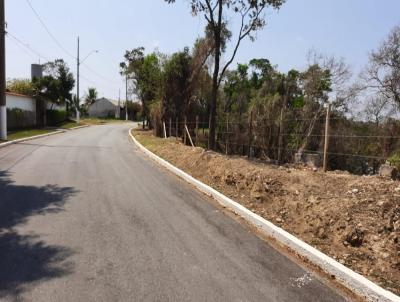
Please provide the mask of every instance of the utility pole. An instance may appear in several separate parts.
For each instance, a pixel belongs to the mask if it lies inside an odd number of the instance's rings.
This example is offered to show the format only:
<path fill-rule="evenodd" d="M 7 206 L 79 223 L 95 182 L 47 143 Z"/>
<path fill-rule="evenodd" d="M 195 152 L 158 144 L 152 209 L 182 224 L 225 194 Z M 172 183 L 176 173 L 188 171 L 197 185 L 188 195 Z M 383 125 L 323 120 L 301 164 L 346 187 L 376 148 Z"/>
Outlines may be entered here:
<path fill-rule="evenodd" d="M 326 114 L 325 130 L 324 143 L 323 163 L 323 171 L 326 172 L 328 167 L 328 159 L 329 141 L 329 126 L 330 118 L 331 104 L 328 104 Z"/>
<path fill-rule="evenodd" d="M 121 105 L 121 89 L 119 89 L 119 95 L 118 102 L 118 106 L 116 114 L 116 118 L 120 119 L 121 111 L 120 113 Z"/>
<path fill-rule="evenodd" d="M 76 121 L 78 125 L 80 122 L 80 118 L 79 105 L 80 101 L 79 90 L 79 83 L 80 73 L 79 75 L 80 69 L 80 44 L 79 37 L 78 35 L 77 42 L 77 84 L 76 105 Z"/>
<path fill-rule="evenodd" d="M 127 104 L 128 100 L 128 76 L 126 73 L 126 94 L 125 109 L 126 114 L 125 118 L 127 122 L 128 120 L 128 102 Z"/>
<path fill-rule="evenodd" d="M 6 98 L 5 94 L 6 90 L 6 73 L 5 50 L 5 36 L 6 32 L 5 13 L 5 0 L 0 0 L 0 42 L 0 139 L 5 140 L 7 139 L 7 121 Z"/>

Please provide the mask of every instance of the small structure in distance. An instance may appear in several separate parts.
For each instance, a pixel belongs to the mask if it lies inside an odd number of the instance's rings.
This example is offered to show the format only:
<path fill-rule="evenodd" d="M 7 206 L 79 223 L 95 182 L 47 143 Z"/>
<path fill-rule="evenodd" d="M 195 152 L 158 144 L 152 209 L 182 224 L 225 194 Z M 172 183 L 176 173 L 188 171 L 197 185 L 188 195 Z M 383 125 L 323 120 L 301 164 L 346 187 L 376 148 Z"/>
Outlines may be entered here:
<path fill-rule="evenodd" d="M 124 110 L 124 106 L 123 102 L 117 100 L 113 100 L 106 98 L 102 98 L 98 99 L 92 104 L 88 107 L 88 113 L 90 117 L 107 118 L 119 118 L 123 115 L 121 114 Z"/>

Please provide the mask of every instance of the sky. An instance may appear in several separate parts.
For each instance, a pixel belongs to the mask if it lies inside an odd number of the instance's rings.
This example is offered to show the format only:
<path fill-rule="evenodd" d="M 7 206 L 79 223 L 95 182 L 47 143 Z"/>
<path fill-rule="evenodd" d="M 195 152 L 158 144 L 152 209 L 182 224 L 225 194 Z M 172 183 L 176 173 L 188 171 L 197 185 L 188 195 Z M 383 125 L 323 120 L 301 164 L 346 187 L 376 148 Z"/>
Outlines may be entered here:
<path fill-rule="evenodd" d="M 6 39 L 6 62 L 7 78 L 30 78 L 30 64 L 62 58 L 67 62 L 72 72 L 76 74 L 77 37 L 80 37 L 81 59 L 96 49 L 99 53 L 92 53 L 81 66 L 80 89 L 82 98 L 88 87 L 96 87 L 100 97 L 118 98 L 120 92 L 123 99 L 125 92 L 125 83 L 119 72 L 119 64 L 123 59 L 124 51 L 143 45 L 149 53 L 157 48 L 159 51 L 170 54 L 187 46 L 191 47 L 196 39 L 203 34 L 205 24 L 202 16 L 192 17 L 188 0 L 178 0 L 173 5 L 161 0 L 6 0 L 6 18 L 8 35 Z M 267 26 L 257 34 L 256 42 L 246 40 L 242 43 L 232 68 L 238 63 L 245 63 L 254 58 L 267 58 L 284 73 L 292 68 L 301 69 L 306 67 L 306 53 L 312 49 L 327 55 L 343 57 L 356 75 L 368 61 L 368 53 L 379 46 L 393 27 L 400 24 L 400 0 L 287 0 L 279 11 L 266 11 Z M 232 16 L 228 16 L 230 26 L 235 29 L 238 21 Z M 28 4 L 30 3 L 48 29 L 48 33 Z M 230 54 L 232 48 L 228 48 L 226 56 Z"/>

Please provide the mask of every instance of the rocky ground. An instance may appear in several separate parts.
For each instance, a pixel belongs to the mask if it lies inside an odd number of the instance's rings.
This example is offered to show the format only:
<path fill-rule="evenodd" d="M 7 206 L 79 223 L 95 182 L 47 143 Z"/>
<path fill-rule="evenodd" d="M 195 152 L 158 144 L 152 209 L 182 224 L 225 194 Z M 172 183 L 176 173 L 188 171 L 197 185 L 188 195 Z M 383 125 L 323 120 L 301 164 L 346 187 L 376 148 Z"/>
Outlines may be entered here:
<path fill-rule="evenodd" d="M 275 166 L 237 156 L 226 156 L 199 148 L 187 147 L 173 139 L 163 139 L 157 138 L 147 131 L 135 131 L 136 138 L 152 151 L 195 177 L 227 195 L 253 211 L 293 234 L 357 272 L 400 296 L 400 182 L 373 176 L 358 176 L 336 171 L 325 173 L 301 166 Z"/>

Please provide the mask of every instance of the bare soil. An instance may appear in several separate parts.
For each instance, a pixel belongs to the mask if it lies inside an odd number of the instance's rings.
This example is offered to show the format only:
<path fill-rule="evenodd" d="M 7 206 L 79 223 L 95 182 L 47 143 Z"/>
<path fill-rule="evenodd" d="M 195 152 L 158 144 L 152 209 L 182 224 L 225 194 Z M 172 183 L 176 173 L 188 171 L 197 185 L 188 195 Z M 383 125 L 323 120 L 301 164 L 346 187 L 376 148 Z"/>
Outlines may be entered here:
<path fill-rule="evenodd" d="M 350 268 L 390 291 L 400 295 L 400 182 L 373 176 L 358 176 L 339 171 L 334 171 L 325 173 L 301 166 L 276 166 L 238 156 L 227 156 L 199 148 L 191 148 L 173 139 L 163 139 L 155 137 L 148 131 L 134 131 L 135 137 L 149 149 L 191 175 L 225 194 L 259 215 L 267 219 Z"/>

